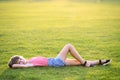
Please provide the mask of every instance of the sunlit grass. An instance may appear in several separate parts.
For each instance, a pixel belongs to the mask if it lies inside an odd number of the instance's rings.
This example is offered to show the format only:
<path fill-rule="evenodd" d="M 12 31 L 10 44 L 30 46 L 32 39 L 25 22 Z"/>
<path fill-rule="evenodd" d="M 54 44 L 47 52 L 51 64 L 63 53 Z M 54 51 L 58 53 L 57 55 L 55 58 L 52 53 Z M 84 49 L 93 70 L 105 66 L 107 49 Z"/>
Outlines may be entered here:
<path fill-rule="evenodd" d="M 89 22 L 97 19 L 102 20 L 102 19 L 107 20 L 110 18 L 111 19 L 118 19 L 119 17 L 118 8 L 119 10 L 118 4 L 116 7 L 114 4 L 114 6 L 98 4 L 90 3 L 92 4 L 88 4 L 80 3 L 82 4 L 76 3 L 70 3 L 70 2 L 67 4 L 59 4 L 59 3 L 57 4 L 53 2 L 49 2 L 27 3 L 20 3 L 14 2 L 10 4 L 8 3 L 9 5 L 3 3 L 1 6 L 3 5 L 6 7 L 2 7 L 1 16 L 0 14 L 1 18 L 5 18 L 7 19 L 5 20 L 3 20 L 1 19 L 3 25 L 11 25 L 11 27 L 15 27 L 14 26 L 21 29 L 23 28 L 28 29 L 35 27 L 41 28 L 52 27 L 68 27 L 74 25 L 74 24 L 79 25 L 80 25 L 80 21 L 82 21 L 81 26 L 85 27 L 86 26 L 82 23 L 88 24 L 85 22 Z M 8 24 L 6 24 L 6 22 L 7 20 Z"/>
<path fill-rule="evenodd" d="M 120 39 L 119 35 L 120 31 L 119 25 L 120 27 L 120 17 L 119 15 L 120 11 L 120 7 L 119 5 L 104 3 L 86 3 L 74 2 L 67 0 L 65 1 L 60 1 L 26 2 L 14 2 L 16 1 L 10 2 L 1 2 L 0 5 L 0 61 L 0 71 L 0 80 L 119 80 L 119 75 L 120 71 L 119 67 L 120 65 L 119 61 L 120 43 L 119 41 Z M 18 69 L 14 70 L 8 68 L 7 63 L 9 59 L 12 55 L 22 55 L 26 57 L 27 59 L 31 57 L 40 55 L 48 57 L 55 57 L 59 52 L 63 46 L 68 43 L 69 43 L 73 44 L 82 56 L 86 59 L 92 59 L 90 60 L 99 59 L 104 59 L 109 58 L 113 59 L 113 61 L 110 65 L 105 67 L 101 66 L 97 66 L 93 68 L 86 68 L 77 66 L 71 67 L 63 67 L 59 68 L 43 67 L 23 69 Z"/>

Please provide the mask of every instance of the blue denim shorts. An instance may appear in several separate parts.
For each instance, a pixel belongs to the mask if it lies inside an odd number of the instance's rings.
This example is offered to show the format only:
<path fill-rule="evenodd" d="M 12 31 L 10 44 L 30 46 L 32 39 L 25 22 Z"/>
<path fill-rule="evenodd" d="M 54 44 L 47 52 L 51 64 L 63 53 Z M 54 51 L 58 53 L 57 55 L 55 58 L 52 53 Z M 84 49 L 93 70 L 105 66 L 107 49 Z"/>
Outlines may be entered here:
<path fill-rule="evenodd" d="M 54 58 L 49 58 L 48 61 L 48 66 L 57 67 L 65 66 L 65 62 L 58 57 Z"/>

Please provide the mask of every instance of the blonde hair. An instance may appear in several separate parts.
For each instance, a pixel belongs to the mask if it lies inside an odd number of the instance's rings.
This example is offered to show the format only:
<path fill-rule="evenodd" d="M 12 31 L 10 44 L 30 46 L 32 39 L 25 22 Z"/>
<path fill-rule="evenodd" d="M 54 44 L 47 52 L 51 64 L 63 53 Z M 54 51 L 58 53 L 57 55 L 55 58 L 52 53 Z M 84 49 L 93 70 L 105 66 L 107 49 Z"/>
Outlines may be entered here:
<path fill-rule="evenodd" d="M 8 64 L 8 65 L 11 69 L 13 64 L 17 64 L 17 63 L 21 56 L 17 55 L 13 56 L 12 56 L 9 61 Z"/>

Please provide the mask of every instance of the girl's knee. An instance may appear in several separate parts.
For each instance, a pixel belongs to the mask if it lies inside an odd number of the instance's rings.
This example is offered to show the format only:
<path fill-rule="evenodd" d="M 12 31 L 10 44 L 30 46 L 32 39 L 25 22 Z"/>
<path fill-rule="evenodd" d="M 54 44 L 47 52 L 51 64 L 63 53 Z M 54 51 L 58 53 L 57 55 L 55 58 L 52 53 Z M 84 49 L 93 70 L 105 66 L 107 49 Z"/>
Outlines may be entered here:
<path fill-rule="evenodd" d="M 67 45 L 66 43 L 66 47 L 69 48 L 72 46 L 69 42 Z"/>
<path fill-rule="evenodd" d="M 72 46 L 69 42 L 68 44 L 65 45 L 68 46 L 70 46 L 68 47 Z"/>

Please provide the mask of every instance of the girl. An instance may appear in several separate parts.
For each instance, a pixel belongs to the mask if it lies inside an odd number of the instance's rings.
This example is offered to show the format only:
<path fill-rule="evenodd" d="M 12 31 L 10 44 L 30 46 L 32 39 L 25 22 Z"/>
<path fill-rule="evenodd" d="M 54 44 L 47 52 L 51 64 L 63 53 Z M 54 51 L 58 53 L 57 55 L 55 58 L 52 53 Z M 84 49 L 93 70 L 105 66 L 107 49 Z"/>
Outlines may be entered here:
<path fill-rule="evenodd" d="M 11 58 L 8 64 L 9 67 L 12 68 L 22 68 L 29 67 L 44 66 L 51 66 L 56 67 L 65 66 L 69 66 L 82 65 L 88 67 L 92 67 L 97 64 L 104 65 L 106 65 L 110 63 L 112 61 L 110 60 L 101 60 L 87 61 L 82 58 L 79 54 L 77 50 L 70 44 L 65 45 L 64 47 L 59 53 L 56 57 L 57 58 L 53 58 L 39 57 L 34 57 L 28 60 L 27 61 L 24 57 L 16 55 L 12 57 Z M 72 54 L 70 55 L 74 57 L 74 59 L 67 59 L 67 55 L 68 53 Z"/>

